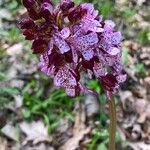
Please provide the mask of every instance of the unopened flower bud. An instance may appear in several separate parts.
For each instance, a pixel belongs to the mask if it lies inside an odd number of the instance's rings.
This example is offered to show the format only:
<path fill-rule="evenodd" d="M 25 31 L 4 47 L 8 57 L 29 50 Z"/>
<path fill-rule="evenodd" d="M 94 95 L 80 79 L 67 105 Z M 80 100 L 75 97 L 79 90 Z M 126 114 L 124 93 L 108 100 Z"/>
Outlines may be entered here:
<path fill-rule="evenodd" d="M 42 2 L 41 9 L 40 13 L 42 17 L 46 19 L 50 19 L 51 14 L 52 16 L 53 11 L 53 7 L 50 3 L 46 2 L 44 2 L 43 4 Z"/>
<path fill-rule="evenodd" d="M 39 53 L 40 54 L 46 51 L 47 49 L 47 42 L 45 40 L 41 39 L 36 39 L 38 40 L 34 40 L 32 46 L 33 53 L 35 54 Z"/>
<path fill-rule="evenodd" d="M 21 29 L 33 29 L 35 26 L 35 24 L 33 20 L 29 18 L 24 18 L 26 19 L 22 19 L 19 23 L 21 27 Z"/>

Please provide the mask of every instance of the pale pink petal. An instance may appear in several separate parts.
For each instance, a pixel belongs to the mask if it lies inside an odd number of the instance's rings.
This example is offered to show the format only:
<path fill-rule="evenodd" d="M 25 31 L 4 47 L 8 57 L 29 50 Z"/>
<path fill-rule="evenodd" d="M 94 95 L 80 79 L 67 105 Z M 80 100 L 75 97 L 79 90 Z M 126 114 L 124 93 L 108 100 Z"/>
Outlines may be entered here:
<path fill-rule="evenodd" d="M 70 33 L 70 29 L 67 27 L 66 27 L 62 29 L 60 33 L 62 38 L 66 39 L 67 38 L 69 37 Z"/>
<path fill-rule="evenodd" d="M 116 78 L 119 83 L 125 82 L 127 78 L 127 75 L 125 74 L 121 75 L 118 75 Z"/>
<path fill-rule="evenodd" d="M 49 56 L 52 52 L 53 48 L 53 43 L 54 45 L 53 39 L 51 39 L 48 46 L 48 54 Z"/>
<path fill-rule="evenodd" d="M 82 8 L 87 10 L 87 13 L 93 14 L 94 9 L 94 5 L 90 3 L 83 3 L 85 4 L 81 4 L 81 6 Z"/>
<path fill-rule="evenodd" d="M 108 54 L 113 55 L 118 55 L 116 54 L 120 53 L 120 49 L 115 47 L 113 47 L 108 50 L 107 51 Z"/>
<path fill-rule="evenodd" d="M 98 16 L 99 12 L 98 10 L 94 10 L 92 15 L 94 19 L 95 18 Z"/>
<path fill-rule="evenodd" d="M 47 74 L 48 70 L 48 68 L 49 67 L 45 66 L 41 68 L 41 71 Z"/>
<path fill-rule="evenodd" d="M 105 20 L 104 24 L 105 22 L 105 25 L 110 26 L 113 28 L 117 25 L 111 20 Z"/>

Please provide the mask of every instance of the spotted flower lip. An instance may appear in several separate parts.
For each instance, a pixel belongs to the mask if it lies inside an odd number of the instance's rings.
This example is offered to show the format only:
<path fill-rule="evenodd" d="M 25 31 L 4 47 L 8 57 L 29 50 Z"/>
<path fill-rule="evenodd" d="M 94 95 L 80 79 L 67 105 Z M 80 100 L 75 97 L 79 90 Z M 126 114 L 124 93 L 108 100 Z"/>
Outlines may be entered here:
<path fill-rule="evenodd" d="M 101 14 L 100 16 L 98 10 L 95 10 L 94 5 L 90 3 L 85 3 L 77 5 L 71 0 L 62 0 L 56 7 L 51 0 L 23 0 L 23 4 L 26 8 L 28 13 L 28 18 L 23 18 L 20 22 L 20 27 L 26 39 L 32 41 L 32 50 L 34 54 L 39 54 L 40 56 L 39 68 L 43 72 L 49 76 L 54 78 L 54 85 L 61 88 L 64 88 L 66 92 L 69 96 L 75 96 L 81 93 L 94 92 L 94 91 L 87 88 L 85 84 L 81 82 L 81 80 L 83 73 L 88 73 L 89 79 L 96 77 L 101 84 L 108 98 L 111 99 L 112 94 L 117 91 L 121 83 L 125 82 L 126 78 L 126 74 L 123 72 L 123 68 L 121 62 L 121 48 L 120 44 L 122 39 L 122 36 L 120 32 L 115 30 L 116 26 L 112 20 L 103 20 Z"/>

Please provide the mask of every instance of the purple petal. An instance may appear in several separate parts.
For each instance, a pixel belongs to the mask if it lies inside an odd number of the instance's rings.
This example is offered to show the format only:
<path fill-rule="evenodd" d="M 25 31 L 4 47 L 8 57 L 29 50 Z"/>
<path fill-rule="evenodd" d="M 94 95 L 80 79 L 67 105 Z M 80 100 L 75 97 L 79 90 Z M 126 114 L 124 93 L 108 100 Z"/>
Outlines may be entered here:
<path fill-rule="evenodd" d="M 99 21 L 91 19 L 87 19 L 83 20 L 83 23 L 81 24 L 82 28 L 86 31 L 90 31 L 97 32 L 98 33 L 103 32 L 103 30 L 105 29 L 101 28 L 101 25 Z"/>
<path fill-rule="evenodd" d="M 125 74 L 121 75 L 118 75 L 116 78 L 119 83 L 125 82 L 127 78 L 127 75 Z"/>
<path fill-rule="evenodd" d="M 54 82 L 55 86 L 69 88 L 69 87 L 73 87 L 77 85 L 76 79 L 75 78 L 68 68 L 67 67 L 63 67 L 60 69 L 59 70 L 54 78 Z"/>
<path fill-rule="evenodd" d="M 111 33 L 107 33 L 106 32 L 102 33 L 103 34 L 99 37 L 99 39 L 100 37 L 99 48 L 101 48 L 106 51 L 111 47 L 112 47 L 112 34 Z"/>
<path fill-rule="evenodd" d="M 52 45 L 54 44 L 53 39 L 51 39 L 48 46 L 48 54 L 49 56 L 52 52 L 54 46 Z"/>
<path fill-rule="evenodd" d="M 111 56 L 104 55 L 106 56 L 104 56 L 105 58 L 105 65 L 112 66 L 113 66 L 116 60 L 116 59 Z"/>
<path fill-rule="evenodd" d="M 98 16 L 99 12 L 98 10 L 94 10 L 92 14 L 93 18 L 96 18 Z"/>
<path fill-rule="evenodd" d="M 66 28 L 63 28 L 60 33 L 62 38 L 66 39 L 67 38 L 68 38 L 70 34 L 70 30 L 67 26 Z"/>
<path fill-rule="evenodd" d="M 81 6 L 82 8 L 87 10 L 87 14 L 88 13 L 92 14 L 94 10 L 94 5 L 90 3 L 83 3 L 85 4 L 81 4 Z"/>
<path fill-rule="evenodd" d="M 64 53 L 69 51 L 70 49 L 69 45 L 67 44 L 63 38 L 56 34 L 52 37 L 54 38 L 54 43 L 59 49 L 61 54 L 65 54 Z"/>
<path fill-rule="evenodd" d="M 105 22 L 104 22 L 107 27 L 110 26 L 112 28 L 114 28 L 116 26 L 114 22 L 111 20 L 105 20 Z"/>
<path fill-rule="evenodd" d="M 45 66 L 41 68 L 41 71 L 45 73 L 46 75 L 48 71 L 48 68 L 49 67 Z"/>
<path fill-rule="evenodd" d="M 92 32 L 93 33 L 90 33 L 87 35 L 80 37 L 79 36 L 76 40 L 75 38 L 76 41 L 76 45 L 77 44 L 81 46 L 86 47 L 91 46 L 98 43 L 98 37 L 96 33 Z"/>
<path fill-rule="evenodd" d="M 73 33 L 74 33 L 73 37 L 76 38 L 82 36 L 83 36 L 84 32 L 85 33 L 81 27 L 79 26 L 75 26 L 73 29 Z"/>
<path fill-rule="evenodd" d="M 78 61 L 78 54 L 76 49 L 72 46 L 71 48 L 72 52 L 73 60 L 76 64 Z"/>
<path fill-rule="evenodd" d="M 96 51 L 98 58 L 101 63 L 104 63 L 105 61 L 103 52 L 97 48 Z"/>
<path fill-rule="evenodd" d="M 101 28 L 102 26 L 100 22 L 100 21 L 94 19 L 93 15 L 91 14 L 87 14 L 86 16 L 85 14 L 85 18 L 84 16 L 82 20 L 80 27 L 81 26 L 82 29 L 83 27 L 83 30 L 87 32 L 88 31 L 99 32 L 103 32 L 103 29 Z"/>
<path fill-rule="evenodd" d="M 76 96 L 76 93 L 75 88 L 66 88 L 66 90 L 65 90 L 67 95 L 72 97 Z"/>
<path fill-rule="evenodd" d="M 84 59 L 88 61 L 93 58 L 94 54 L 94 51 L 91 49 L 85 49 L 81 51 L 82 55 L 83 55 Z"/>
<path fill-rule="evenodd" d="M 94 65 L 93 70 L 96 77 L 99 78 L 101 76 L 105 76 L 106 72 L 106 68 L 100 63 L 94 63 Z"/>
<path fill-rule="evenodd" d="M 51 76 L 54 75 L 56 69 L 54 65 L 53 65 L 49 67 L 47 73 L 47 75 Z"/>
<path fill-rule="evenodd" d="M 113 68 L 116 73 L 120 73 L 122 71 L 123 67 L 119 62 L 115 62 L 113 66 Z"/>
<path fill-rule="evenodd" d="M 112 47 L 107 50 L 106 51 L 108 54 L 113 55 L 113 56 L 118 54 L 119 52 L 120 54 L 120 49 L 115 47 Z"/>
<path fill-rule="evenodd" d="M 122 38 L 122 36 L 120 32 L 114 32 L 112 36 L 112 44 L 117 45 L 121 42 Z"/>

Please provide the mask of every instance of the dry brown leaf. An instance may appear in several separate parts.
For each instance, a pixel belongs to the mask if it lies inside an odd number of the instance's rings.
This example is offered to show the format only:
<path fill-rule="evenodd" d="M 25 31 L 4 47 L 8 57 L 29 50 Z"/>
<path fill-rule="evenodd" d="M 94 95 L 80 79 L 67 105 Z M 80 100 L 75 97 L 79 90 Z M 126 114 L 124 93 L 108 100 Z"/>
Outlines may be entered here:
<path fill-rule="evenodd" d="M 124 109 L 126 109 L 126 104 L 125 104 L 127 99 L 131 98 L 132 96 L 132 92 L 130 91 L 125 91 L 121 92 L 120 90 L 119 95 Z"/>
<path fill-rule="evenodd" d="M 138 124 L 134 124 L 133 127 L 131 135 L 131 139 L 135 141 L 140 140 L 142 134 L 142 130 L 140 125 Z"/>
<path fill-rule="evenodd" d="M 147 76 L 144 80 L 144 85 L 148 88 L 146 89 L 150 89 L 150 75 L 148 78 Z M 148 92 L 150 92 L 149 90 Z"/>
<path fill-rule="evenodd" d="M 131 91 L 121 91 L 120 93 L 119 91 L 120 98 L 122 103 L 123 109 L 125 112 L 130 113 L 135 111 L 135 105 L 134 107 L 135 103 L 135 97 L 134 99 L 133 95 Z"/>
<path fill-rule="evenodd" d="M 23 145 L 26 145 L 28 141 L 33 141 L 33 144 L 37 144 L 37 143 L 46 141 L 49 142 L 51 141 L 51 139 L 48 134 L 48 128 L 46 127 L 45 126 L 43 122 L 41 121 L 34 121 L 30 123 L 26 122 L 24 122 L 20 123 L 20 127 L 22 131 L 22 132 L 26 134 L 26 137 L 24 141 L 23 140 Z"/>
<path fill-rule="evenodd" d="M 90 132 L 91 128 L 92 127 L 86 127 L 85 123 L 86 117 L 85 110 L 83 106 L 82 106 L 80 107 L 79 108 L 79 109 L 76 114 L 76 117 L 74 126 L 73 130 L 73 134 L 72 138 L 70 138 L 61 148 L 60 146 L 60 150 L 74 150 L 78 148 L 79 147 L 79 143 L 84 137 L 86 135 Z"/>
<path fill-rule="evenodd" d="M 136 0 L 137 4 L 140 6 L 147 0 Z"/>
<path fill-rule="evenodd" d="M 0 150 L 7 150 L 7 142 L 3 139 L 0 137 Z"/>
<path fill-rule="evenodd" d="M 148 115 L 148 113 L 144 112 L 142 113 L 141 113 L 137 121 L 139 123 L 144 123 Z"/>
<path fill-rule="evenodd" d="M 148 103 L 145 99 L 136 99 L 135 104 L 136 111 L 138 114 L 142 114 L 145 110 L 146 107 Z"/>
<path fill-rule="evenodd" d="M 150 118 L 150 105 L 148 101 L 144 99 L 137 99 L 135 103 L 136 111 L 139 115 L 138 122 L 140 123 L 144 123 L 147 118 Z"/>
<path fill-rule="evenodd" d="M 20 95 L 14 95 L 15 101 L 15 107 L 16 109 L 22 107 L 23 101 L 23 97 Z"/>
<path fill-rule="evenodd" d="M 126 141 L 126 137 L 125 133 L 122 128 L 121 129 L 118 125 L 117 130 L 120 136 L 122 141 Z"/>
<path fill-rule="evenodd" d="M 14 56 L 22 53 L 23 46 L 22 43 L 18 43 L 16 44 L 15 44 L 7 49 L 7 54 L 11 56 Z"/>
<path fill-rule="evenodd" d="M 40 143 L 42 144 L 38 144 L 37 146 L 32 146 L 28 145 L 22 148 L 22 150 L 56 150 L 54 148 L 47 145 L 43 143 Z M 14 150 L 15 150 L 15 149 L 14 148 Z"/>
<path fill-rule="evenodd" d="M 150 144 L 146 144 L 143 142 L 139 142 L 135 143 L 129 143 L 128 145 L 132 148 L 134 149 L 132 150 L 150 150 Z"/>
<path fill-rule="evenodd" d="M 62 118 L 64 119 L 60 119 L 58 128 L 55 130 L 59 133 L 64 133 L 68 131 L 71 126 L 71 122 L 67 119 L 69 118 Z"/>

